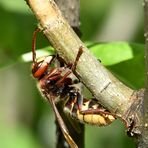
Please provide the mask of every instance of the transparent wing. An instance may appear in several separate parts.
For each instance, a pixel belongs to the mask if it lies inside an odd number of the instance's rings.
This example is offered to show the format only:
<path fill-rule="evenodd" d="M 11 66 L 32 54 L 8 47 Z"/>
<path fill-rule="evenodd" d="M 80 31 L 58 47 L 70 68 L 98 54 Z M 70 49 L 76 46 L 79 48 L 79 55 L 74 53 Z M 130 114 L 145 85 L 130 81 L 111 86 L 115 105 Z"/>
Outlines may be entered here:
<path fill-rule="evenodd" d="M 45 94 L 46 97 L 50 103 L 54 112 L 55 112 L 55 115 L 60 127 L 63 134 L 66 140 L 71 147 L 72 148 L 78 148 L 78 147 L 75 142 L 74 142 L 72 138 L 69 134 L 68 130 L 65 124 L 58 111 L 55 105 L 54 100 L 54 96 L 53 96 L 49 94 Z"/>

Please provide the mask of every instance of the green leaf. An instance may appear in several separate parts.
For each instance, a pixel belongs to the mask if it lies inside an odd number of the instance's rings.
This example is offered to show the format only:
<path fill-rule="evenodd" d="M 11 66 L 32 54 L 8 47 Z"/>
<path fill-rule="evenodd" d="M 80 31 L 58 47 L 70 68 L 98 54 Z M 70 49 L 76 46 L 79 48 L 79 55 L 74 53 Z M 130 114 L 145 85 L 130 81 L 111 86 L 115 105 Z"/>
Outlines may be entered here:
<path fill-rule="evenodd" d="M 36 50 L 36 54 L 37 58 L 38 58 L 51 55 L 55 54 L 54 50 L 51 46 L 49 47 L 50 46 L 40 49 Z M 29 53 L 26 53 L 22 55 L 21 56 L 19 59 L 19 61 L 26 62 L 31 62 L 32 60 L 32 52 L 27 52 Z"/>
<path fill-rule="evenodd" d="M 97 44 L 99 43 L 95 44 L 89 44 L 88 47 L 93 54 L 99 59 L 100 59 L 103 65 L 107 66 L 116 64 L 121 62 L 124 61 L 131 59 L 134 57 L 134 53 L 135 52 L 138 53 L 139 53 L 142 48 L 142 52 L 143 52 L 143 47 L 144 49 L 143 45 L 135 44 L 130 44 L 126 42 L 110 42 L 112 43 Z M 134 45 L 133 47 L 131 46 Z M 133 49 L 134 51 L 133 53 Z M 144 53 L 140 53 L 142 54 Z"/>
<path fill-rule="evenodd" d="M 114 65 L 107 67 L 108 68 L 116 75 L 116 77 L 123 81 L 123 82 L 136 89 L 144 87 L 144 85 L 146 78 L 145 71 L 145 67 L 144 56 L 140 54 L 140 55 L 135 56 L 131 59 Z"/>
<path fill-rule="evenodd" d="M 140 88 L 144 86 L 145 78 L 145 71 L 144 52 L 144 45 L 140 44 L 123 42 L 110 42 L 112 43 L 96 44 L 92 44 L 88 43 L 88 47 L 93 54 L 99 59 L 100 59 L 102 64 L 106 66 L 107 66 L 107 68 L 113 72 L 115 76 L 128 85 L 134 88 Z"/>

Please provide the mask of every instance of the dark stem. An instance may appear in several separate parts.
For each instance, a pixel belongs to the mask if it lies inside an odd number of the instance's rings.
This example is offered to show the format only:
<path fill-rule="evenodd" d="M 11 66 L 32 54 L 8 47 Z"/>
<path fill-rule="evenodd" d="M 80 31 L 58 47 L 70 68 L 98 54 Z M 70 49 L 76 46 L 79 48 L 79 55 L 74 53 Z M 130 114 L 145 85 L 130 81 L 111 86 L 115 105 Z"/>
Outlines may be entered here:
<path fill-rule="evenodd" d="M 80 23 L 80 0 L 54 0 L 62 12 L 63 15 L 66 19 L 70 25 L 80 38 L 81 34 L 81 33 L 79 29 Z"/>
<path fill-rule="evenodd" d="M 137 139 L 138 147 L 139 148 L 147 148 L 148 146 L 148 1 L 146 0 L 143 1 L 144 8 L 144 12 L 145 26 L 144 37 L 145 35 L 145 54 L 146 70 L 146 85 L 145 94 L 142 106 L 141 119 L 141 133 L 142 133 L 140 137 Z"/>
<path fill-rule="evenodd" d="M 79 21 L 80 15 L 80 9 L 79 11 L 80 7 L 80 1 L 78 0 L 55 0 L 56 3 L 62 12 L 64 16 L 70 25 L 71 27 L 79 29 L 80 19 Z"/>
<path fill-rule="evenodd" d="M 80 9 L 80 1 L 78 0 L 55 0 L 56 4 L 58 5 L 64 16 L 69 23 L 70 25 L 75 31 L 78 35 L 80 35 L 79 26 L 80 22 L 79 21 L 80 12 L 79 7 Z M 83 148 L 84 146 L 84 125 L 81 124 L 72 119 L 68 120 L 67 117 L 63 112 L 63 108 L 59 103 L 57 107 L 69 131 L 71 136 L 74 140 L 78 146 L 79 148 Z M 63 144 L 66 142 L 64 137 L 63 136 L 59 127 L 58 128 L 58 124 L 56 124 L 57 126 L 57 148 L 60 148 L 67 147 Z M 76 124 L 79 129 L 81 129 L 81 132 L 77 131 L 71 124 L 72 121 L 73 125 Z"/>

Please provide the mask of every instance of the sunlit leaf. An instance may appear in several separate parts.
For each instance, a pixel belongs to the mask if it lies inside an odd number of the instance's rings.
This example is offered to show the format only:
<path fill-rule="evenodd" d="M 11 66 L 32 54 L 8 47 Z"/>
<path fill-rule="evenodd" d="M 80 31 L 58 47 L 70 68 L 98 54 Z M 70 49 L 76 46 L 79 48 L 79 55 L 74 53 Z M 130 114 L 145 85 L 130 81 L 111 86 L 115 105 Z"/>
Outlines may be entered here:
<path fill-rule="evenodd" d="M 45 48 L 37 50 L 36 49 L 36 54 L 37 58 L 44 57 L 44 56 L 53 55 L 54 53 L 54 49 L 51 47 L 45 47 Z M 30 52 L 23 54 L 19 59 L 20 61 L 25 62 L 31 62 L 32 60 L 32 52 Z"/>
<path fill-rule="evenodd" d="M 99 44 L 99 43 L 88 44 L 88 47 L 93 54 L 99 59 L 100 59 L 103 65 L 107 66 L 116 64 L 133 58 L 133 57 L 137 55 L 134 54 L 139 54 L 139 53 L 143 55 L 144 50 L 144 46 L 139 44 L 132 44 L 125 42 L 110 42 L 112 43 L 107 43 L 101 44 L 103 43 Z"/>
<path fill-rule="evenodd" d="M 95 44 L 88 43 L 88 47 L 93 54 L 99 59 L 100 59 L 102 64 L 106 66 L 107 66 L 108 69 L 113 72 L 113 74 L 117 77 L 122 81 L 128 85 L 134 88 L 139 88 L 144 87 L 145 77 L 145 71 L 144 52 L 144 45 L 140 44 L 123 42 L 111 42 L 113 43 Z"/>

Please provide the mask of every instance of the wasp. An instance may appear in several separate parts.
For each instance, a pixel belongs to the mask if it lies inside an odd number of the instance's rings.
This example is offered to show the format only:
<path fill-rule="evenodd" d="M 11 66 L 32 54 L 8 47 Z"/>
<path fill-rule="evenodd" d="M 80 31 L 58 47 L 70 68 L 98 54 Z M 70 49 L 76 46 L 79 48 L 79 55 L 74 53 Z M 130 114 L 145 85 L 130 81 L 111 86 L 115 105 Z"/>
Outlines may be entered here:
<path fill-rule="evenodd" d="M 70 147 L 74 148 L 78 148 L 76 144 L 70 135 L 68 130 L 56 106 L 56 103 L 60 101 L 64 101 L 64 105 L 63 110 L 66 114 L 73 118 L 77 119 L 80 122 L 85 123 L 102 126 L 110 124 L 115 118 L 110 112 L 105 109 L 98 103 L 96 99 L 85 99 L 81 93 L 80 88 L 76 87 L 77 83 L 81 83 L 78 81 L 73 80 L 70 76 L 75 70 L 80 57 L 82 55 L 83 51 L 82 45 L 78 50 L 78 51 L 74 64 L 65 64 L 65 62 L 63 66 L 63 60 L 58 55 L 56 56 L 48 56 L 38 59 L 36 57 L 36 39 L 37 33 L 41 30 L 37 28 L 34 32 L 33 36 L 32 45 L 32 58 L 33 62 L 32 67 L 32 76 L 38 80 L 38 85 L 39 89 L 48 102 L 50 103 L 53 110 L 55 114 L 56 119 L 66 140 L 70 146 Z M 59 66 L 52 67 L 51 65 L 53 64 L 56 59 L 59 63 Z"/>

